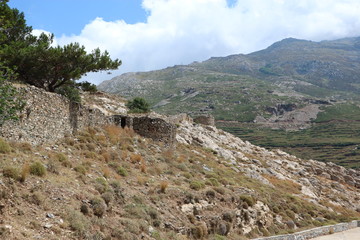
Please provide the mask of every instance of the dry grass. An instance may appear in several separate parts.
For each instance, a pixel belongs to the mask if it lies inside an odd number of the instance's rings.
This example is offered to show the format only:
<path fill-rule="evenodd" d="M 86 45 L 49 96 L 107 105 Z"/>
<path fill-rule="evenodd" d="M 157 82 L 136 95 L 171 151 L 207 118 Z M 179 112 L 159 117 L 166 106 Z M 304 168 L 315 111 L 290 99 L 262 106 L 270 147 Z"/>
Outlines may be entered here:
<path fill-rule="evenodd" d="M 300 194 L 301 192 L 301 185 L 290 180 L 284 179 L 286 180 L 282 180 L 277 178 L 273 176 L 265 175 L 264 177 L 269 180 L 269 182 L 279 189 L 287 193 L 294 194 Z"/>
<path fill-rule="evenodd" d="M 159 184 L 159 189 L 160 193 L 165 193 L 167 188 L 168 188 L 169 184 L 169 182 L 167 181 L 161 181 Z"/>
<path fill-rule="evenodd" d="M 143 158 L 140 154 L 132 154 L 131 153 L 130 158 L 131 163 L 137 164 L 135 163 L 140 163 L 145 160 Z"/>

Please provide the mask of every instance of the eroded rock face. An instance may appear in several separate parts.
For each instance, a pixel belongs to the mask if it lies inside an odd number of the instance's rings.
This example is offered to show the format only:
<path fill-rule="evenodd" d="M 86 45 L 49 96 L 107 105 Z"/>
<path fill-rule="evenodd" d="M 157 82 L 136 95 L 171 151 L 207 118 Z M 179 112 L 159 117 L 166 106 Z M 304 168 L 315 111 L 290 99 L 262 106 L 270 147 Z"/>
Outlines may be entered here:
<path fill-rule="evenodd" d="M 184 122 L 178 127 L 176 138 L 179 143 L 188 144 L 196 144 L 211 150 L 226 161 L 231 164 L 236 171 L 245 173 L 249 177 L 256 179 L 266 184 L 271 185 L 267 178 L 269 176 L 279 179 L 291 181 L 300 185 L 301 196 L 315 202 L 319 202 L 323 199 L 335 198 L 335 203 L 352 210 L 356 210 L 360 208 L 360 177 L 360 172 L 356 170 L 344 168 L 333 163 L 325 163 L 312 160 L 303 160 L 279 150 L 272 151 L 253 145 L 215 127 L 211 126 L 198 125 L 188 122 Z M 342 198 L 338 198 L 341 194 Z"/>
<path fill-rule="evenodd" d="M 268 206 L 263 203 L 259 201 L 257 201 L 257 203 L 252 207 L 246 208 L 248 209 L 243 208 L 239 210 L 236 211 L 236 223 L 242 230 L 244 234 L 250 233 L 255 228 L 260 226 L 266 228 L 272 225 L 273 221 L 273 217 L 271 212 Z"/>

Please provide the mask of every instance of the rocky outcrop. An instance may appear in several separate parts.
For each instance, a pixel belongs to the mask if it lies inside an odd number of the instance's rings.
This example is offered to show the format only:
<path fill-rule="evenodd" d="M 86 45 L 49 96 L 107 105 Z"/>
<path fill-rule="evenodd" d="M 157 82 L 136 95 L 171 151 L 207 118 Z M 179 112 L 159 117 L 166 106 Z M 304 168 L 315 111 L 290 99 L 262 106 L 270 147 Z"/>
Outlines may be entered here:
<path fill-rule="evenodd" d="M 239 172 L 243 172 L 248 176 L 269 185 L 268 177 L 274 177 L 278 179 L 287 180 L 298 184 L 303 197 L 318 203 L 325 199 L 332 199 L 333 203 L 351 209 L 356 210 L 360 209 L 360 189 L 360 171 L 345 168 L 332 163 L 325 163 L 312 160 L 303 160 L 288 154 L 280 150 L 272 151 L 253 145 L 215 127 L 203 125 L 195 125 L 184 122 L 178 129 L 176 137 L 179 143 L 188 144 L 196 144 L 210 150 L 222 158 L 226 162 L 232 164 L 234 169 Z"/>

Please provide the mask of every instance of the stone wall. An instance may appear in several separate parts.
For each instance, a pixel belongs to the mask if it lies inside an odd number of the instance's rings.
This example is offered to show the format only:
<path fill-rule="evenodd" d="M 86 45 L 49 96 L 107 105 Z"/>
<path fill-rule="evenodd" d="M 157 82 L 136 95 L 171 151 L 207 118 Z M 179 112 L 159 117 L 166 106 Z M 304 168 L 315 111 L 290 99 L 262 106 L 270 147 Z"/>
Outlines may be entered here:
<path fill-rule="evenodd" d="M 144 137 L 154 139 L 152 140 L 159 141 L 165 143 L 165 145 L 170 146 L 174 146 L 176 139 L 176 124 L 170 123 L 164 119 L 156 117 L 144 116 L 134 116 L 118 115 L 114 115 L 113 118 L 114 123 L 119 126 L 132 128 L 136 133 Z"/>
<path fill-rule="evenodd" d="M 215 126 L 215 120 L 213 116 L 209 115 L 203 115 L 205 116 L 200 116 L 194 117 L 193 121 L 196 123 L 202 124 L 205 125 Z"/>
<path fill-rule="evenodd" d="M 342 223 L 334 225 L 320 227 L 303 231 L 292 234 L 283 235 L 254 239 L 257 240 L 304 240 L 313 238 L 318 237 L 323 235 L 327 235 L 333 233 L 345 231 L 351 229 L 358 227 L 360 227 L 360 221 L 351 221 L 353 222 L 346 223 Z"/>
<path fill-rule="evenodd" d="M 110 123 L 110 119 L 99 111 L 100 110 L 87 108 L 79 104 L 71 103 L 63 96 L 53 93 L 31 86 L 20 87 L 23 97 L 26 102 L 25 109 L 21 112 L 19 121 L 7 121 L 0 129 L 0 135 L 7 140 L 22 141 L 28 142 L 34 145 L 53 142 L 65 136 L 65 135 L 74 133 L 79 129 L 89 126 L 102 125 Z"/>

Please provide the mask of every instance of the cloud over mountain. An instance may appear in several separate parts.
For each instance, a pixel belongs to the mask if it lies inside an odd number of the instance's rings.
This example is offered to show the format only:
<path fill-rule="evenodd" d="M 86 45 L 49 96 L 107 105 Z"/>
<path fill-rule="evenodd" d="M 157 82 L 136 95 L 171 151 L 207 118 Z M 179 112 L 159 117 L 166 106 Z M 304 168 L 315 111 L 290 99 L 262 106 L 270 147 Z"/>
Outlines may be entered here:
<path fill-rule="evenodd" d="M 247 53 L 264 48 L 276 41 L 289 37 L 312 40 L 327 40 L 360 35 L 360 2 L 356 0 L 240 0 L 231 5 L 225 0 L 144 0 L 142 6 L 148 13 L 147 21 L 143 23 L 129 24 L 122 20 L 108 22 L 98 17 L 84 27 L 80 35 L 76 36 L 61 36 L 56 39 L 59 44 L 64 44 L 74 41 L 80 42 L 90 50 L 98 47 L 109 50 L 111 56 L 123 59 L 123 64 L 117 73 L 157 69 L 176 64 L 186 64 L 191 62 L 204 60 L 212 56 L 221 56 L 238 53 Z M 108 76 L 90 75 L 94 82 L 111 78 Z"/>

